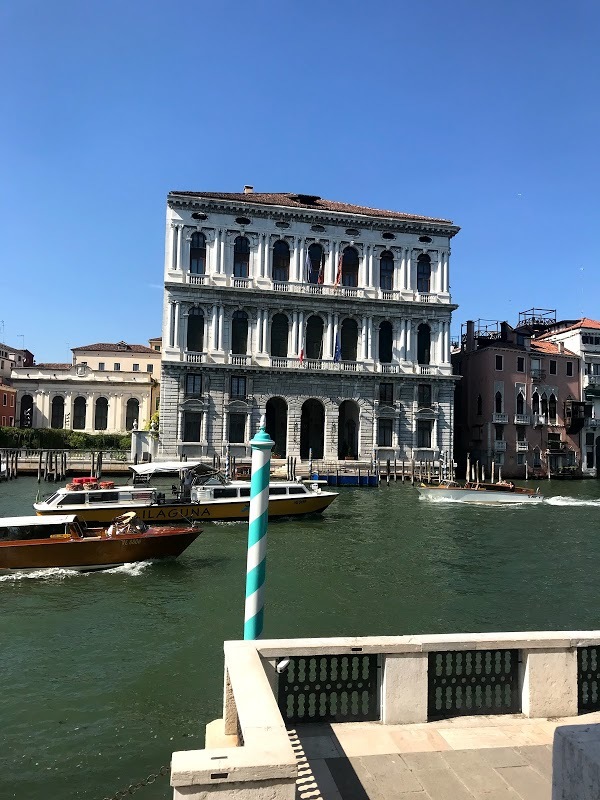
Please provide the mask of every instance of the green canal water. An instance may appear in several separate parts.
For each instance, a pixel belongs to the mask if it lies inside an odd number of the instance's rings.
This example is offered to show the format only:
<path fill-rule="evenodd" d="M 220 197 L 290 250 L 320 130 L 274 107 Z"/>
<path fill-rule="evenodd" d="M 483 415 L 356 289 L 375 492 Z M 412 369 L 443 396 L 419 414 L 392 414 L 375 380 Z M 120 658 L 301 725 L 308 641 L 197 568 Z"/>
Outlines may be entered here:
<path fill-rule="evenodd" d="M 222 640 L 242 637 L 247 526 L 242 523 L 210 524 L 178 561 L 129 566 L 102 573 L 78 574 L 58 570 L 26 576 L 0 576 L 0 643 L 2 682 L 0 715 L 0 798 L 101 800 L 168 763 L 172 750 L 202 747 L 204 724 L 221 714 Z M 550 503 L 532 507 L 475 507 L 419 502 L 415 489 L 399 483 L 374 489 L 346 489 L 321 519 L 272 523 L 269 530 L 265 635 L 269 637 L 396 634 L 405 633 L 600 628 L 600 596 L 597 590 L 600 553 L 600 481 L 542 484 Z M 23 477 L 0 485 L 0 515 L 29 513 L 38 487 L 36 479 Z M 171 797 L 166 777 L 135 794 L 142 800 Z"/>

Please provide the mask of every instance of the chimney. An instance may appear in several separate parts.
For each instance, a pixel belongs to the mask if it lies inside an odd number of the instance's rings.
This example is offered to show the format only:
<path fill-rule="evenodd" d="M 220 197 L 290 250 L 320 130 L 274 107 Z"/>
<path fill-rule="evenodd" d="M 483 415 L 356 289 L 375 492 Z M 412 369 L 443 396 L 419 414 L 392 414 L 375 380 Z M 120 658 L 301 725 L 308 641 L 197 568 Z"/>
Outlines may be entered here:
<path fill-rule="evenodd" d="M 244 188 L 244 194 L 248 194 L 253 193 L 254 189 L 255 188 L 251 185 L 245 185 Z"/>
<path fill-rule="evenodd" d="M 475 325 L 474 321 L 470 320 L 466 324 L 466 346 L 465 348 L 468 353 L 476 349 L 475 344 Z"/>
<path fill-rule="evenodd" d="M 559 353 L 563 354 L 565 349 L 564 346 L 564 342 L 562 341 L 558 341 L 557 344 L 557 348 Z"/>

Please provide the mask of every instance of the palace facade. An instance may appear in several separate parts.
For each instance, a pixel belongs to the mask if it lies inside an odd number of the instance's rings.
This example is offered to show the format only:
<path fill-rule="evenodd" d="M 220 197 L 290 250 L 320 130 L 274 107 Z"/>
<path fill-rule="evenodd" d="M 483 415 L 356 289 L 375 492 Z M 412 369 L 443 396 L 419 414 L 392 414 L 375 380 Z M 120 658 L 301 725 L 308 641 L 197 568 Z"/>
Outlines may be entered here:
<path fill-rule="evenodd" d="M 450 360 L 450 324 L 453 308 L 449 291 L 450 240 L 460 230 L 449 221 L 328 201 L 312 195 L 259 193 L 246 186 L 242 193 L 171 192 L 167 199 L 159 450 L 162 457 L 222 455 L 228 443 L 234 456 L 249 456 L 249 443 L 265 413 L 269 432 L 275 441 L 274 456 L 333 460 L 386 458 L 439 460 L 452 457 L 453 403 L 454 382 Z"/>

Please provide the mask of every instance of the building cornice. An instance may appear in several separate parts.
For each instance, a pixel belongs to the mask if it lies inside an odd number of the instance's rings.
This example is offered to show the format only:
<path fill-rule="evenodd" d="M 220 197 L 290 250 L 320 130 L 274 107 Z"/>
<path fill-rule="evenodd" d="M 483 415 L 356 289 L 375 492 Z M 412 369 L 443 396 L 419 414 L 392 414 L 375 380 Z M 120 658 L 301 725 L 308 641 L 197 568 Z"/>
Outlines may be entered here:
<path fill-rule="evenodd" d="M 297 221 L 313 224 L 330 225 L 337 227 L 353 227 L 358 225 L 364 230 L 406 233 L 423 233 L 451 238 L 459 232 L 460 227 L 434 219 L 430 220 L 408 219 L 381 217 L 356 213 L 341 212 L 253 203 L 246 203 L 236 200 L 226 200 L 184 196 L 173 193 L 168 196 L 168 204 L 169 208 L 200 211 L 207 213 L 221 213 L 290 222 Z M 231 225 L 233 230 L 240 226 Z M 246 231 L 251 226 L 245 225 Z"/>

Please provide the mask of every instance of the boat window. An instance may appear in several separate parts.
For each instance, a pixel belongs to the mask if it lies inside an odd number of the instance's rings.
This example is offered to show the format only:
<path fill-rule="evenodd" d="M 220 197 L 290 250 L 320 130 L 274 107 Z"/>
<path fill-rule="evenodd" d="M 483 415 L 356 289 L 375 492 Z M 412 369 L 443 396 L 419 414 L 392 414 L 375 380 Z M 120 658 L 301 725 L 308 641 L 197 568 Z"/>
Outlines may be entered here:
<path fill-rule="evenodd" d="M 102 492 L 92 492 L 88 493 L 88 503 L 117 502 L 119 498 L 119 492 L 108 492 L 104 491 Z"/>
<path fill-rule="evenodd" d="M 233 488 L 215 488 L 213 494 L 214 499 L 229 498 L 233 498 L 237 497 L 237 489 Z"/>
<path fill-rule="evenodd" d="M 278 495 L 285 495 L 286 493 L 286 487 L 271 487 L 269 491 L 269 495 L 271 496 Z"/>
<path fill-rule="evenodd" d="M 78 493 L 68 493 L 70 494 L 65 494 L 59 502 L 58 505 L 62 506 L 65 505 L 79 505 L 85 503 L 85 495 Z"/>
<path fill-rule="evenodd" d="M 132 492 L 131 495 L 123 492 L 120 496 L 120 500 L 150 500 L 153 496 L 153 491 L 140 491 L 138 492 Z"/>
<path fill-rule="evenodd" d="M 64 523 L 55 523 L 57 524 L 4 526 L 0 526 L 0 541 L 16 541 L 48 538 L 52 535 L 61 534 L 65 533 L 65 527 Z"/>
<path fill-rule="evenodd" d="M 49 504 L 55 501 L 59 494 L 58 492 L 55 492 L 45 499 L 44 502 L 48 503 Z"/>
<path fill-rule="evenodd" d="M 297 487 L 289 487 L 289 494 L 292 495 L 305 494 L 306 492 L 304 488 L 304 487 L 299 486 Z"/>
<path fill-rule="evenodd" d="M 249 497 L 250 495 L 250 489 L 249 487 L 247 488 L 240 488 L 239 493 L 240 497 Z"/>

